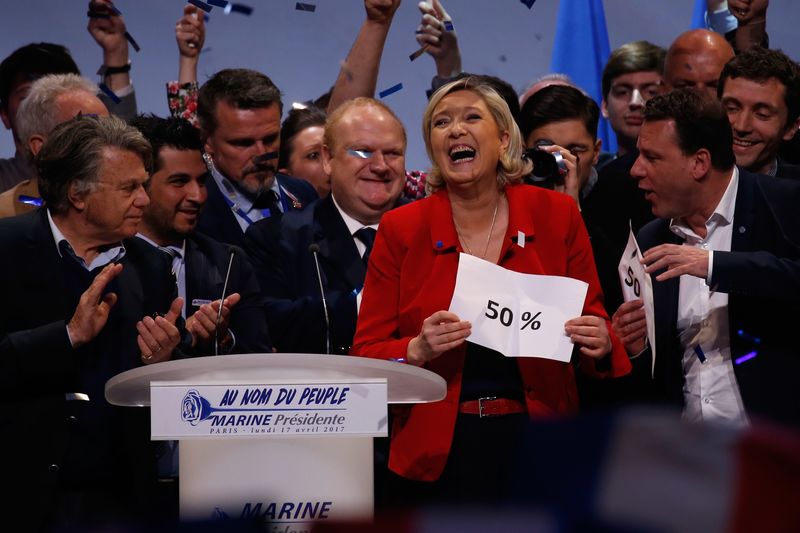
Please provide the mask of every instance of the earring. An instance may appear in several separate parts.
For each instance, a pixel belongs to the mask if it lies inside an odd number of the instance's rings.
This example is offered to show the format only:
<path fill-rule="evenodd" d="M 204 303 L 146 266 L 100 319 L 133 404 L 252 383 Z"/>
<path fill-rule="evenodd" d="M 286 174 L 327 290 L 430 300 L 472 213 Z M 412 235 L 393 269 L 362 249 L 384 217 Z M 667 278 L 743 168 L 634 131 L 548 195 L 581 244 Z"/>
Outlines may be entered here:
<path fill-rule="evenodd" d="M 206 166 L 210 173 L 211 170 L 212 172 L 213 166 L 213 160 L 210 154 L 206 152 L 202 152 L 202 157 Z"/>

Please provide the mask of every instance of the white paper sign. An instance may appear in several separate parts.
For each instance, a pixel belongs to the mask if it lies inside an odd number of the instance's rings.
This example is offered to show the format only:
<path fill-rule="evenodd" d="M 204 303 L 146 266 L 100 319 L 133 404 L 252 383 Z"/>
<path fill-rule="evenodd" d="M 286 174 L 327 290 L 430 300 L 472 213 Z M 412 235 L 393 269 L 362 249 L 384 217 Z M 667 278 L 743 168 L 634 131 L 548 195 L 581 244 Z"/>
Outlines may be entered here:
<path fill-rule="evenodd" d="M 344 435 L 387 436 L 387 383 L 385 379 L 352 382 L 279 383 L 242 385 L 199 384 L 188 385 L 184 382 L 152 382 L 151 387 L 151 439 L 156 440 L 173 440 L 187 438 L 212 438 L 263 437 L 319 435 L 332 436 Z"/>
<path fill-rule="evenodd" d="M 650 275 L 646 273 L 640 261 L 642 255 L 635 238 L 634 234 L 631 228 L 627 245 L 624 251 L 618 267 L 624 302 L 642 298 L 644 305 L 645 315 L 647 326 L 647 337 L 652 355 L 652 363 L 651 374 L 654 373 L 655 359 L 656 355 L 652 280 Z"/>
<path fill-rule="evenodd" d="M 449 310 L 473 325 L 469 341 L 497 351 L 508 357 L 537 357 L 567 362 L 571 359 L 573 344 L 563 329 L 566 321 L 581 315 L 588 287 L 587 283 L 571 278 L 517 273 L 470 255 L 460 254 L 456 285 Z"/>

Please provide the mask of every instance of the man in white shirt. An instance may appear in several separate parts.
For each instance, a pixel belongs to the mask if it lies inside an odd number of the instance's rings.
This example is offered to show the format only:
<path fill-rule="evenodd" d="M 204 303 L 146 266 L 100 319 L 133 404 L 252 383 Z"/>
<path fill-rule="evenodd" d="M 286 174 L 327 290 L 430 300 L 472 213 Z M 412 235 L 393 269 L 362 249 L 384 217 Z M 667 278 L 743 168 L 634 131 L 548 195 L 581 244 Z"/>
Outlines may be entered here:
<path fill-rule="evenodd" d="M 721 420 L 737 425 L 746 424 L 751 416 L 762 416 L 793 424 L 800 424 L 800 404 L 794 392 L 800 379 L 800 351 L 791 337 L 800 291 L 800 223 L 796 207 L 800 197 L 800 185 L 786 180 L 771 180 L 736 168 L 730 124 L 720 103 L 691 90 L 678 90 L 648 101 L 638 144 L 640 155 L 631 171 L 658 218 L 640 230 L 638 238 L 647 272 L 653 274 L 657 353 L 650 389 L 657 400 L 683 405 L 684 417 L 690 420 Z M 646 369 L 642 376 L 650 378 L 650 351 L 644 350 L 645 324 L 641 300 L 625 303 L 614 316 L 614 328 L 632 355 L 644 352 L 635 365 Z"/>

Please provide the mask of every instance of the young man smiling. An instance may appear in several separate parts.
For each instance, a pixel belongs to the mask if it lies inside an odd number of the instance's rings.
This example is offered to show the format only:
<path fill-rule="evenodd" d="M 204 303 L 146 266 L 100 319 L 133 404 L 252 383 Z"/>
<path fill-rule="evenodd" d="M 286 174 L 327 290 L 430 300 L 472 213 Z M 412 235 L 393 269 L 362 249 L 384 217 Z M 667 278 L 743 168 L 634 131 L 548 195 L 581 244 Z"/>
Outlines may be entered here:
<path fill-rule="evenodd" d="M 781 142 L 792 139 L 800 126 L 800 70 L 797 64 L 780 51 L 754 47 L 741 53 L 726 64 L 721 73 L 718 94 L 727 113 L 733 132 L 733 148 L 738 166 L 752 172 L 781 177 L 800 178 L 800 168 L 786 164 L 777 157 Z"/>

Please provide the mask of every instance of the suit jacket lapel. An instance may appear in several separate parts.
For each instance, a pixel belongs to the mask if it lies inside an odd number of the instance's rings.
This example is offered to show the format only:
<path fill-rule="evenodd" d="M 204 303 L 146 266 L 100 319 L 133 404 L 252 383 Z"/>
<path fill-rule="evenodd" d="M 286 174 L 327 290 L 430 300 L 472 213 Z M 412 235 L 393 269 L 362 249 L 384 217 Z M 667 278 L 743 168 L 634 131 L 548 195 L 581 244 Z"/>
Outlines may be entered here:
<path fill-rule="evenodd" d="M 192 304 L 197 299 L 213 301 L 221 295 L 224 281 L 218 269 L 211 263 L 198 244 L 193 239 L 187 238 L 186 244 L 185 270 L 186 306 L 188 316 L 196 312 L 196 306 Z"/>
<path fill-rule="evenodd" d="M 752 175 L 739 169 L 739 180 L 733 222 L 731 245 L 731 251 L 742 251 L 751 249 L 751 235 L 753 234 L 754 220 L 754 210 L 753 199 L 755 196 L 756 181 Z"/>
<path fill-rule="evenodd" d="M 320 255 L 330 264 L 339 270 L 351 288 L 359 288 L 363 286 L 366 270 L 348 228 L 329 195 L 318 203 L 315 215 L 315 223 L 317 234 L 313 239 L 320 247 Z"/>
<path fill-rule="evenodd" d="M 671 353 L 671 346 L 677 342 L 677 318 L 679 295 L 679 276 L 665 281 L 656 281 L 655 277 L 665 271 L 661 270 L 652 274 L 653 280 L 653 294 L 655 305 L 654 313 L 657 327 L 656 336 L 657 352 L 664 354 Z M 670 372 L 664 372 L 666 368 L 675 366 L 676 362 L 662 356 L 657 358 L 653 364 L 653 375 L 659 375 L 664 379 L 669 379 Z M 669 230 L 669 222 L 664 220 L 661 236 L 657 242 L 680 245 L 682 240 Z"/>

